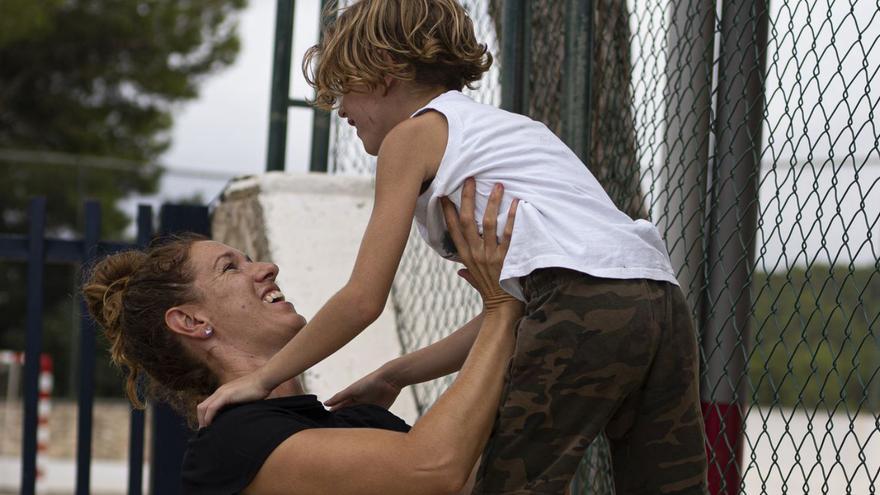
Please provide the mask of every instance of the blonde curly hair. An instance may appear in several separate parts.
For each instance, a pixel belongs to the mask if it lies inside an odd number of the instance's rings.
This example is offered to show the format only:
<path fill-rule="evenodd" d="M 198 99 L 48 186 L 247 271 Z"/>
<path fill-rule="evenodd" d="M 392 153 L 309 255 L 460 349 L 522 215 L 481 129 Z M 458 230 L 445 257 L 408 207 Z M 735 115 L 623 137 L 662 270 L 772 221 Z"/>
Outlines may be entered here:
<path fill-rule="evenodd" d="M 441 86 L 451 90 L 461 90 L 466 86 L 471 88 L 491 66 L 493 59 L 486 45 L 478 43 L 475 37 L 473 24 L 466 11 L 456 0 L 360 0 L 340 11 L 335 21 L 329 22 L 338 8 L 331 4 L 324 13 L 325 25 L 320 42 L 306 51 L 302 67 L 307 82 L 316 90 L 315 105 L 328 110 L 335 107 L 340 96 L 353 89 L 370 90 L 385 86 L 384 76 L 428 86 Z"/>

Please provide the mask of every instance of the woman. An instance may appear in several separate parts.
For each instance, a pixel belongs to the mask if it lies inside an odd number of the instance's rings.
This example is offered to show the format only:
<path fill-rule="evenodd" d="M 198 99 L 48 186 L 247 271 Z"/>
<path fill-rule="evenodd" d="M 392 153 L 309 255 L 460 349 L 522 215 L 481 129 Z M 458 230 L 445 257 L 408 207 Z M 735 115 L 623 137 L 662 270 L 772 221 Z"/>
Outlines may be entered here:
<path fill-rule="evenodd" d="M 461 492 L 489 434 L 502 389 L 504 371 L 513 349 L 513 325 L 522 312 L 521 304 L 502 290 L 497 282 L 513 228 L 514 202 L 500 244 L 493 229 L 501 200 L 500 192 L 492 196 L 484 218 L 485 238 L 479 236 L 473 216 L 473 198 L 463 199 L 461 216 L 448 201 L 444 206 L 450 233 L 467 270 L 460 272 L 481 294 L 485 310 L 479 335 L 456 381 L 412 428 L 386 410 L 375 405 L 358 405 L 329 412 L 313 396 L 305 395 L 297 378 L 278 386 L 266 400 L 233 406 L 221 412 L 209 427 L 201 429 L 189 444 L 182 472 L 185 493 L 388 494 L 444 494 Z M 127 396 L 139 406 L 136 388 L 139 375 L 148 375 L 153 397 L 167 401 L 195 425 L 195 406 L 221 385 L 260 367 L 306 324 L 274 283 L 279 270 L 274 264 L 254 262 L 229 246 L 196 237 L 182 237 L 155 248 L 112 255 L 96 265 L 84 290 L 90 313 L 106 331 L 113 361 L 127 371 Z"/>

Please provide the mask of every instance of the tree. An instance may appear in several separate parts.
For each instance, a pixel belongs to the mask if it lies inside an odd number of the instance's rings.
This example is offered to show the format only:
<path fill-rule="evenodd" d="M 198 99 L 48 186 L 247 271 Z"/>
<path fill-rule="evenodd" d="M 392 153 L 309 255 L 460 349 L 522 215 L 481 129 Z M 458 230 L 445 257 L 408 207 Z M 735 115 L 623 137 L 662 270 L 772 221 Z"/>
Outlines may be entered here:
<path fill-rule="evenodd" d="M 88 196 L 102 202 L 104 238 L 118 236 L 130 220 L 115 204 L 128 194 L 155 192 L 162 171 L 154 163 L 169 146 L 174 105 L 197 97 L 199 84 L 211 74 L 233 63 L 239 49 L 235 14 L 244 7 L 246 0 L 149 0 L 127 1 L 97 0 L 5 0 L 0 3 L 0 176 L 3 182 L 0 197 L 0 232 L 25 232 L 28 198 L 38 195 L 46 196 L 48 231 L 60 236 L 80 229 L 81 201 Z M 24 277 L 20 264 L 0 263 L 0 275 L 9 285 L 0 286 L 0 310 L 4 315 L 0 328 L 0 347 L 19 344 L 23 333 Z M 83 159 L 83 166 L 17 161 L 9 150 L 45 151 L 83 156 L 108 157 L 126 162 L 127 167 L 93 167 L 97 162 Z M 57 311 L 63 301 L 71 312 L 73 274 L 67 268 L 51 268 L 47 273 L 47 312 Z M 70 332 L 64 318 L 50 317 L 47 321 L 60 321 L 50 332 Z"/>

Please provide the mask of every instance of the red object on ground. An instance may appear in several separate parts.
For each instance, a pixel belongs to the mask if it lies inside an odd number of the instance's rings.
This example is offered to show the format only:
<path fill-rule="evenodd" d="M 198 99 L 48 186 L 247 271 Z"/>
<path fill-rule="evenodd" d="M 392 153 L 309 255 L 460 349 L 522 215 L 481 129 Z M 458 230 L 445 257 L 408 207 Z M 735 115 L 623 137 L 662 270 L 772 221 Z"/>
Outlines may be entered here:
<path fill-rule="evenodd" d="M 708 478 L 709 491 L 713 495 L 734 495 L 739 493 L 741 481 L 740 467 L 742 460 L 742 447 L 743 419 L 742 406 L 738 404 L 730 404 L 701 402 L 707 440 Z"/>

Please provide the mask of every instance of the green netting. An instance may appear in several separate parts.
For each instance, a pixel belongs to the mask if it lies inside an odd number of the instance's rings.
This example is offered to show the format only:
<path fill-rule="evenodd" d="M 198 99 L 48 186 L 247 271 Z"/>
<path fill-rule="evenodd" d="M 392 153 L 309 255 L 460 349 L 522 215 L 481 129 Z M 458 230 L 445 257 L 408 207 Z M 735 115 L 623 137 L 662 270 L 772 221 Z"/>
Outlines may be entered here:
<path fill-rule="evenodd" d="M 880 1 L 785 0 L 768 2 L 630 1 L 594 0 L 589 166 L 618 205 L 631 215 L 652 219 L 664 236 L 700 334 L 702 351 L 702 397 L 709 414 L 725 417 L 724 405 L 739 404 L 743 417 L 741 446 L 717 436 L 708 445 L 711 478 L 721 493 L 875 493 L 880 469 L 878 423 L 880 419 L 880 266 L 876 239 L 880 209 L 880 132 L 874 122 L 880 66 Z M 445 336 L 479 310 L 478 302 L 454 276 L 454 267 L 430 253 L 420 240 L 411 240 L 392 292 L 403 346 L 410 351 Z M 560 131 L 565 23 L 568 1 L 532 1 L 528 114 Z M 481 38 L 489 43 L 498 63 L 474 95 L 493 104 L 500 104 L 498 14 L 502 1 L 465 1 Z M 333 129 L 330 169 L 336 173 L 370 173 L 373 167 L 354 135 L 337 121 Z M 606 443 L 601 437 L 589 451 L 575 493 L 613 493 Z M 447 382 L 443 381 L 414 388 L 420 409 L 428 408 Z M 723 453 L 742 448 L 741 458 L 728 459 Z M 733 420 L 720 433 L 736 430 Z"/>

